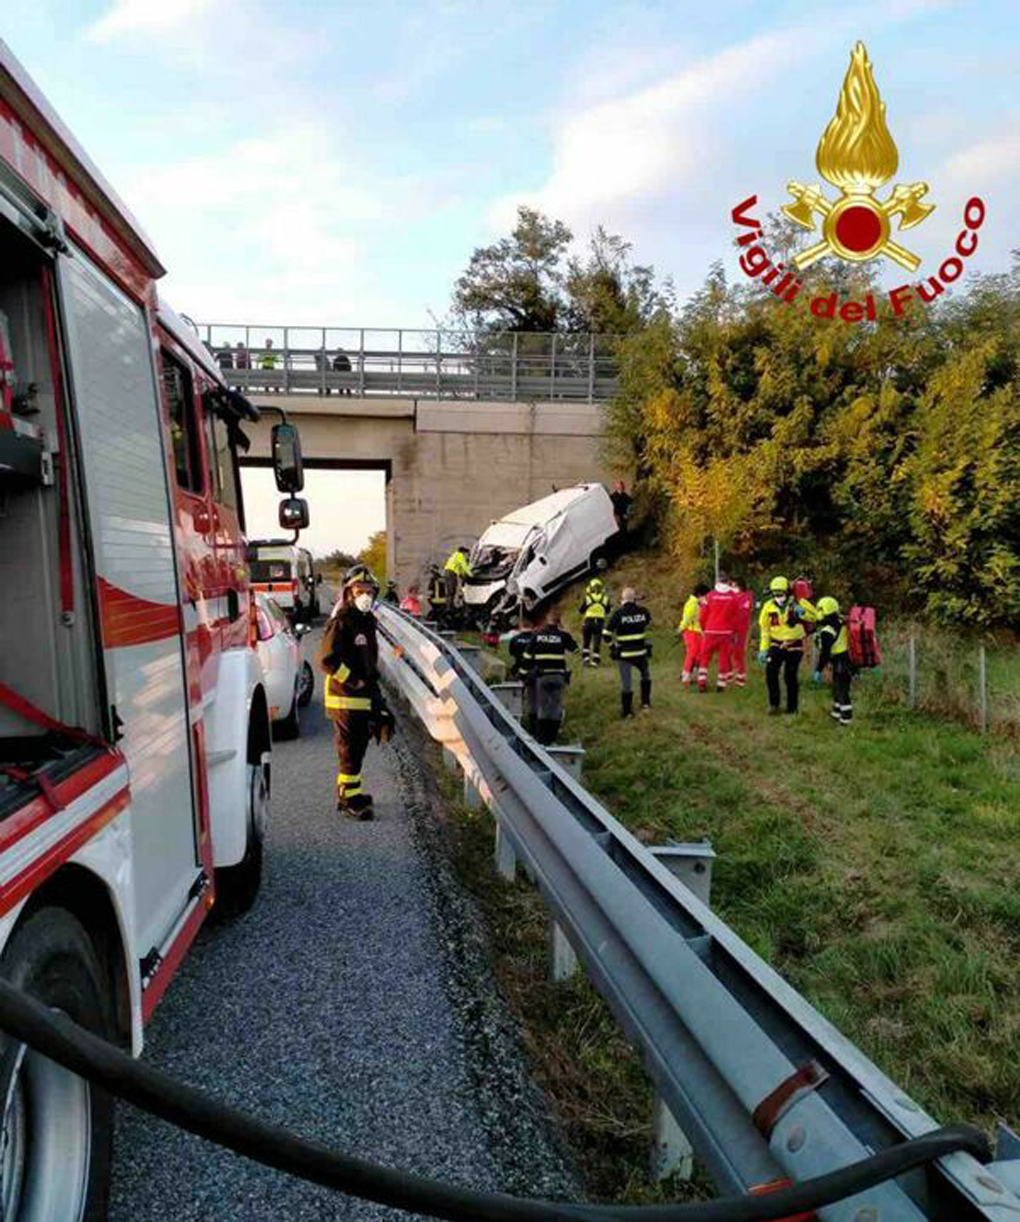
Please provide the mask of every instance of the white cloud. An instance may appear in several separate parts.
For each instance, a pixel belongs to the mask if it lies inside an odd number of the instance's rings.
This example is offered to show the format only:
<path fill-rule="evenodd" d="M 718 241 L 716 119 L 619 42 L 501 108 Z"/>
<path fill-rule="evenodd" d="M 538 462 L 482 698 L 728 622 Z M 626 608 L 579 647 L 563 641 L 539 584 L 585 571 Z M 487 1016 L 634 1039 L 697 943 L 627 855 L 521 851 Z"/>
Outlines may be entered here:
<path fill-rule="evenodd" d="M 614 98 L 566 110 L 553 123 L 553 171 L 542 189 L 529 195 L 506 197 L 494 203 L 490 217 L 502 229 L 513 219 L 518 203 L 525 202 L 575 224 L 593 225 L 634 201 L 661 201 L 661 197 L 680 188 L 697 191 L 721 151 L 728 113 L 774 76 L 776 63 L 787 65 L 811 51 L 810 33 L 801 30 L 760 36 L 707 57 L 660 80 Z"/>
<path fill-rule="evenodd" d="M 86 29 L 85 37 L 92 42 L 105 43 L 127 35 L 146 35 L 162 33 L 175 28 L 187 27 L 198 17 L 204 15 L 214 7 L 218 0 L 115 0 L 110 9 Z"/>
<path fill-rule="evenodd" d="M 395 303 L 402 286 L 380 287 L 372 266 L 396 225 L 403 228 L 419 219 L 421 210 L 446 205 L 431 184 L 378 175 L 341 146 L 326 126 L 294 118 L 261 136 L 242 140 L 213 153 L 138 170 L 122 184 L 124 196 L 145 225 L 170 272 L 165 289 L 170 302 L 205 321 L 256 321 L 294 325 L 359 325 L 365 321 L 401 322 L 403 313 Z"/>
<path fill-rule="evenodd" d="M 1020 169 L 1020 133 L 1011 130 L 975 143 L 951 156 L 944 169 L 943 177 L 972 191 L 1016 178 Z"/>

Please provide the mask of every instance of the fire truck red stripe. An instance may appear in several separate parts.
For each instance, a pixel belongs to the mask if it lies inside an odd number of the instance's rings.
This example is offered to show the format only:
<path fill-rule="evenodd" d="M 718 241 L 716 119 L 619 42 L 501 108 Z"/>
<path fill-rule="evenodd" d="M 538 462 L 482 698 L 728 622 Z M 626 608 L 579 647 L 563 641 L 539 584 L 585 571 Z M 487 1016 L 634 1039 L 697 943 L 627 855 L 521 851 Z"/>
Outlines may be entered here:
<path fill-rule="evenodd" d="M 197 905 L 182 929 L 177 939 L 169 950 L 142 996 L 142 1021 L 147 1022 L 164 994 L 205 919 L 209 910 L 204 898 Z"/>
<path fill-rule="evenodd" d="M 54 786 L 58 798 L 65 808 L 83 795 L 106 777 L 126 764 L 123 757 L 119 752 L 112 751 L 88 762 L 69 777 Z M 44 797 L 40 794 L 0 823 L 0 856 L 16 843 L 33 831 L 55 813 Z"/>
<path fill-rule="evenodd" d="M 180 610 L 176 604 L 157 603 L 140 598 L 114 586 L 99 576 L 98 583 L 102 634 L 105 647 L 112 648 L 156 642 L 179 634 L 182 630 Z"/>
<path fill-rule="evenodd" d="M 86 818 L 35 860 L 6 885 L 0 887 L 0 915 L 5 913 L 40 885 L 97 833 L 127 807 L 130 801 L 130 788 L 126 786 L 105 803 L 94 813 Z"/>

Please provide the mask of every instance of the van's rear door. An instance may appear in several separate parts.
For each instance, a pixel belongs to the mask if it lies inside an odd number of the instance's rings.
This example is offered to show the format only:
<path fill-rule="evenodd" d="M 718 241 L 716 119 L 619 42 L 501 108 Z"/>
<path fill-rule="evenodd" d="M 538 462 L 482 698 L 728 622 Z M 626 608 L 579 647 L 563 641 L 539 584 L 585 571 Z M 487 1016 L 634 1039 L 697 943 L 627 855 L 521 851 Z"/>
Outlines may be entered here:
<path fill-rule="evenodd" d="M 134 925 L 140 954 L 161 946 L 185 907 L 198 870 L 191 746 L 181 627 L 182 623 L 160 405 L 154 376 L 152 336 L 145 313 L 79 251 L 58 258 L 58 276 L 70 378 L 80 437 L 90 536 L 94 554 L 108 690 L 123 734 L 120 744 L 129 765 L 131 793 L 130 830 L 134 863 Z"/>

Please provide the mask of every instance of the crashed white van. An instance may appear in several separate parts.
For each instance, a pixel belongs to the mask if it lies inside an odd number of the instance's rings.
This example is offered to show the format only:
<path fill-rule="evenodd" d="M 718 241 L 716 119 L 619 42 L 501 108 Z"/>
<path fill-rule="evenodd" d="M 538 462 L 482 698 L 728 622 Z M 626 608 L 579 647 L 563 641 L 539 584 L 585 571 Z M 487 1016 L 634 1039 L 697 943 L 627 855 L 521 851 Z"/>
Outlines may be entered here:
<path fill-rule="evenodd" d="M 608 543 L 618 533 L 611 497 L 600 483 L 587 483 L 557 491 L 492 523 L 475 544 L 470 556 L 472 576 L 464 581 L 464 601 L 480 619 L 511 613 L 520 605 L 530 610 L 585 573 L 605 567 Z"/>

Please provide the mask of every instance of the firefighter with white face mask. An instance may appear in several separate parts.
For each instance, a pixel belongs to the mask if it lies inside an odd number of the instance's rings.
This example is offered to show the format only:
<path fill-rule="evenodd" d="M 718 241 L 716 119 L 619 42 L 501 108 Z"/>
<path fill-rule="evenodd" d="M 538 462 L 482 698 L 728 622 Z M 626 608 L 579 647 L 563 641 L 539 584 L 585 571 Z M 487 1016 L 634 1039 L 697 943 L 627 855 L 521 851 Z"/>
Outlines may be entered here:
<path fill-rule="evenodd" d="M 325 709 L 327 718 L 333 722 L 338 756 L 337 793 L 337 811 L 353 818 L 368 820 L 374 818 L 373 799 L 363 788 L 362 765 L 371 738 L 382 744 L 392 736 L 394 720 L 383 698 L 379 680 L 376 623 L 372 609 L 379 592 L 378 583 L 367 566 L 359 564 L 348 570 L 344 577 L 342 593 L 325 628 L 319 659 L 321 667 L 327 676 L 325 687 Z"/>

